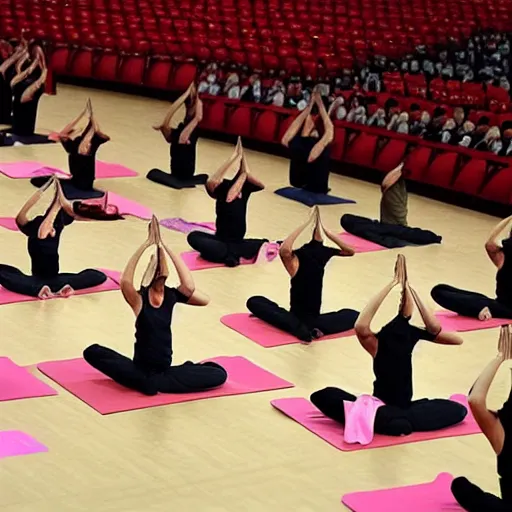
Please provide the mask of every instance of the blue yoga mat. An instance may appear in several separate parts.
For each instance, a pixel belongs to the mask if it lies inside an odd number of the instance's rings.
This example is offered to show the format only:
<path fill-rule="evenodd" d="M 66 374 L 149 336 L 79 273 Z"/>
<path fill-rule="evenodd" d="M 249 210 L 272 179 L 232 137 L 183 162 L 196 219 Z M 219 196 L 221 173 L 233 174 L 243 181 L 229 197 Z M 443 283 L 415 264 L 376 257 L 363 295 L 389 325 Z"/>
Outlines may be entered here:
<path fill-rule="evenodd" d="M 316 205 L 324 205 L 345 204 L 356 203 L 356 201 L 339 197 L 307 191 L 303 189 L 292 187 L 285 187 L 275 191 L 275 194 L 291 200 L 297 201 L 309 207 L 312 207 Z"/>

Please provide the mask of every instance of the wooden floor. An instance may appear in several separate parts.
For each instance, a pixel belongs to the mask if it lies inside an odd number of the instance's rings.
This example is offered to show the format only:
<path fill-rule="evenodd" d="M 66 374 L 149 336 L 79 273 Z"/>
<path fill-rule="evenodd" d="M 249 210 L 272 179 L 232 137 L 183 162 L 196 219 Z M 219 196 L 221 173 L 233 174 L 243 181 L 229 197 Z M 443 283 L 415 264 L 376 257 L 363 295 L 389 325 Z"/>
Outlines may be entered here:
<path fill-rule="evenodd" d="M 371 359 L 352 338 L 266 350 L 223 326 L 218 319 L 225 314 L 245 311 L 246 298 L 259 293 L 287 305 L 289 278 L 279 262 L 266 265 L 194 272 L 196 285 L 212 297 L 208 308 L 179 308 L 173 321 L 175 363 L 220 355 L 242 355 L 295 384 L 296 389 L 215 399 L 112 415 L 103 417 L 62 389 L 57 397 L 0 403 L 0 430 L 17 429 L 27 432 L 49 447 L 47 454 L 2 459 L 0 467 L 0 505 L 2 512 L 141 511 L 255 512 L 264 511 L 327 512 L 345 509 L 339 502 L 343 493 L 430 481 L 442 471 L 466 475 L 488 490 L 497 492 L 495 459 L 483 436 L 473 436 L 350 453 L 340 452 L 274 410 L 268 402 L 277 397 L 304 396 L 326 385 L 338 385 L 357 393 L 372 391 Z M 201 188 L 176 192 L 146 181 L 145 174 L 152 167 L 168 168 L 168 146 L 150 126 L 164 115 L 167 104 L 149 99 L 61 86 L 56 97 L 43 97 L 38 124 L 40 131 L 62 128 L 83 106 L 89 94 L 103 130 L 113 139 L 101 148 L 98 158 L 127 165 L 139 172 L 139 178 L 102 180 L 96 184 L 151 207 L 159 217 L 181 217 L 194 221 L 214 221 L 214 204 Z M 63 300 L 0 306 L 1 353 L 21 365 L 34 365 L 41 361 L 79 357 L 86 346 L 96 341 L 130 355 L 133 346 L 134 316 L 117 291 Z M 410 224 L 429 228 L 443 236 L 443 246 L 405 249 L 411 283 L 433 307 L 429 292 L 434 284 L 444 282 L 493 294 L 495 270 L 482 249 L 486 237 L 497 219 L 416 196 L 410 196 Z M 418 346 L 414 356 L 416 397 L 445 397 L 458 392 L 467 392 L 486 361 L 495 355 L 498 330 L 467 333 L 463 347 Z M 147 234 L 146 222 L 131 218 L 117 223 L 76 223 L 65 231 L 61 241 L 61 268 L 69 272 L 99 266 L 120 270 Z M 267 190 L 252 197 L 248 212 L 249 235 L 281 240 L 307 217 L 308 208 L 274 195 L 271 191 L 287 183 L 288 162 L 284 159 L 248 151 L 251 170 L 267 184 Z M 330 261 L 324 284 L 324 309 L 329 310 L 345 307 L 362 308 L 370 296 L 390 280 L 397 251 L 391 250 Z M 379 189 L 376 185 L 332 175 L 332 193 L 357 200 L 357 205 L 328 206 L 321 209 L 325 223 L 336 230 L 344 212 L 378 216 Z M 0 149 L 0 161 L 36 160 L 66 168 L 66 153 L 58 145 Z M 33 189 L 28 181 L 0 178 L 0 216 L 14 216 Z M 1 261 L 29 270 L 25 236 L 1 230 Z M 233 150 L 229 145 L 201 139 L 198 146 L 198 171 L 212 173 Z M 492 392 L 492 405 L 500 405 L 510 385 L 510 376 L 503 370 Z M 165 240 L 177 251 L 187 250 L 185 235 L 163 229 Z M 397 297 L 393 296 L 376 319 L 380 326 L 396 312 Z"/>

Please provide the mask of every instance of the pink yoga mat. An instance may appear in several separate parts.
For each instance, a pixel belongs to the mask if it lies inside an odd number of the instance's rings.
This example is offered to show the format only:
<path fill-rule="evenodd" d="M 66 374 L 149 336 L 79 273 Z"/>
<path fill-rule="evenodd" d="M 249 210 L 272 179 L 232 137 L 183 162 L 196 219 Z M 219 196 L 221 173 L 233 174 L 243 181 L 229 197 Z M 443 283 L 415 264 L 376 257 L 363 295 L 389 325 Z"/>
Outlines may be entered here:
<path fill-rule="evenodd" d="M 97 269 L 106 274 L 108 278 L 106 282 L 98 286 L 82 290 L 76 291 L 74 295 L 82 295 L 115 290 L 119 290 L 120 272 L 106 269 Z M 0 305 L 25 302 L 38 301 L 42 300 L 37 298 L 19 294 L 12 292 L 0 286 Z M 45 299 L 49 301 L 53 299 Z"/>
<path fill-rule="evenodd" d="M 322 414 L 310 401 L 303 398 L 284 398 L 271 401 L 272 406 L 292 419 L 333 446 L 343 451 L 357 451 L 366 449 L 386 447 L 444 438 L 476 434 L 481 432 L 469 409 L 465 395 L 454 395 L 449 398 L 468 407 L 468 416 L 461 424 L 434 432 L 414 433 L 408 436 L 397 437 L 380 435 L 376 434 L 372 443 L 366 446 L 345 443 L 343 437 L 343 427 L 338 423 Z"/>
<path fill-rule="evenodd" d="M 501 319 L 493 318 L 489 320 L 483 321 L 473 318 L 461 316 L 451 311 L 439 311 L 434 314 L 439 320 L 443 329 L 449 332 L 463 332 L 472 331 L 495 328 L 505 325 L 512 324 L 512 319 Z"/>
<path fill-rule="evenodd" d="M 268 348 L 291 344 L 302 343 L 297 338 L 276 328 L 249 314 L 245 313 L 236 313 L 221 317 L 221 322 L 226 326 L 232 329 L 263 347 Z M 354 335 L 354 330 L 323 337 L 313 341 L 320 341 L 346 337 Z"/>
<path fill-rule="evenodd" d="M 12 231 L 19 231 L 18 227 L 16 223 L 15 218 L 9 217 L 0 217 L 0 227 L 2 227 Z"/>
<path fill-rule="evenodd" d="M 198 252 L 194 251 L 187 251 L 180 254 L 188 268 L 193 271 L 203 270 L 207 269 L 216 268 L 226 268 L 225 264 L 219 263 L 215 263 L 207 261 L 201 258 Z M 241 259 L 240 262 L 241 265 L 248 265 L 256 263 L 256 258 L 251 260 Z"/>
<path fill-rule="evenodd" d="M 343 496 L 342 503 L 354 512 L 464 512 L 463 508 L 458 505 L 451 492 L 451 484 L 453 480 L 453 476 L 447 473 L 440 473 L 433 482 L 422 484 L 375 491 L 351 493 Z"/>
<path fill-rule="evenodd" d="M 8 177 L 18 179 L 27 179 L 55 174 L 62 178 L 66 178 L 70 177 L 69 173 L 57 168 L 45 165 L 44 163 L 35 161 L 20 161 L 22 162 L 0 163 L 0 172 Z M 95 175 L 97 179 L 101 179 L 123 177 L 133 177 L 139 174 L 123 165 L 97 161 L 96 165 Z"/>
<path fill-rule="evenodd" d="M 0 431 L 0 458 L 1 458 L 47 452 L 48 448 L 24 432 L 18 431 Z"/>
<path fill-rule="evenodd" d="M 229 375 L 226 383 L 221 387 L 210 391 L 181 394 L 160 394 L 150 397 L 122 387 L 90 366 L 81 358 L 76 359 L 39 363 L 38 369 L 65 389 L 97 411 L 102 414 L 108 414 L 210 398 L 253 393 L 294 387 L 292 384 L 267 371 L 241 356 L 230 357 L 222 356 L 208 360 L 216 362 L 224 367 Z"/>
<path fill-rule="evenodd" d="M 387 248 L 362 238 L 356 236 L 346 232 L 340 234 L 342 240 L 349 245 L 354 248 L 355 252 L 358 253 L 372 252 L 386 250 Z"/>
<path fill-rule="evenodd" d="M 133 177 L 138 176 L 138 173 L 131 169 L 127 167 L 120 164 L 111 163 L 100 161 L 96 161 L 95 174 L 96 179 L 120 178 L 123 177 Z"/>
<path fill-rule="evenodd" d="M 4 401 L 51 396 L 57 395 L 57 392 L 49 386 L 32 375 L 29 371 L 24 368 L 17 366 L 13 361 L 6 357 L 0 357 L 0 401 Z"/>
<path fill-rule="evenodd" d="M 0 172 L 10 178 L 19 179 L 27 179 L 54 174 L 57 174 L 62 177 L 70 176 L 68 174 L 58 169 L 46 166 L 44 163 L 35 161 L 18 161 L 20 162 L 0 163 Z"/>
<path fill-rule="evenodd" d="M 117 206 L 118 210 L 121 215 L 129 215 L 134 216 L 140 218 L 144 220 L 148 220 L 152 218 L 152 211 L 148 208 L 136 202 L 121 196 L 112 192 L 108 192 L 107 202 L 108 204 Z M 101 199 L 97 201 L 103 201 Z"/>

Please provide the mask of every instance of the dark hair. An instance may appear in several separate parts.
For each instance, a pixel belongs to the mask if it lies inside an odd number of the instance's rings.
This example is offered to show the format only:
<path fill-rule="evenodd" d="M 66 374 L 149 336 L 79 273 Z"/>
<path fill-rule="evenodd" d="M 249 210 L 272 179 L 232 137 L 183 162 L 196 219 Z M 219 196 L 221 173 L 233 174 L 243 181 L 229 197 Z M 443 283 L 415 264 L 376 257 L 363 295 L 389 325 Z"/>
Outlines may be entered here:
<path fill-rule="evenodd" d="M 110 213 L 104 210 L 102 205 L 96 204 L 89 204 L 79 201 L 73 202 L 73 209 L 74 213 L 88 219 L 95 220 L 111 221 L 114 220 L 122 220 L 125 218 L 120 215 L 117 208 L 115 208 L 114 212 Z"/>
<path fill-rule="evenodd" d="M 410 112 L 415 112 L 421 110 L 419 105 L 416 103 L 414 103 L 410 105 Z"/>

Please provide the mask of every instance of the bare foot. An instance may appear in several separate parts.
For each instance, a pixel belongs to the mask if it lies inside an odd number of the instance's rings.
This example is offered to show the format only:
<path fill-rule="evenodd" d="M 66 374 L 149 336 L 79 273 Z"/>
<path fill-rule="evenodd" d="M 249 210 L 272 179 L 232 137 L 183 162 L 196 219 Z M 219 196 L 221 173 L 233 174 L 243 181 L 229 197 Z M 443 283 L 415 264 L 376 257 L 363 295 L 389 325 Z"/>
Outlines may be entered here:
<path fill-rule="evenodd" d="M 478 318 L 479 320 L 484 321 L 492 319 L 492 315 L 488 307 L 486 307 L 479 313 Z"/>
<path fill-rule="evenodd" d="M 161 124 L 156 124 L 152 126 L 153 129 L 157 131 L 160 131 L 161 130 L 163 125 Z"/>
<path fill-rule="evenodd" d="M 71 296 L 75 293 L 73 288 L 69 285 L 65 285 L 62 289 L 57 292 L 57 295 L 64 298 L 67 298 Z"/>
<path fill-rule="evenodd" d="M 44 285 L 40 290 L 38 296 L 40 299 L 45 300 L 53 297 L 54 296 L 49 287 L 50 286 Z"/>

